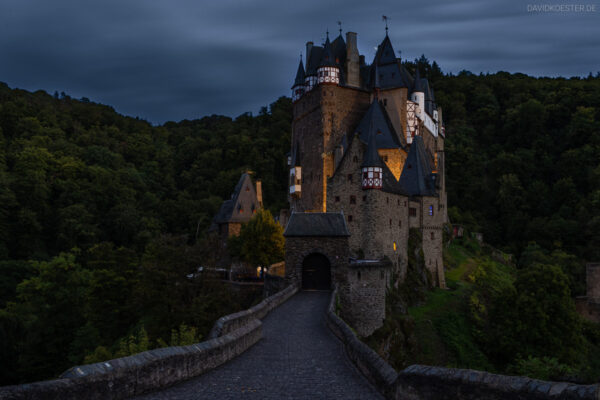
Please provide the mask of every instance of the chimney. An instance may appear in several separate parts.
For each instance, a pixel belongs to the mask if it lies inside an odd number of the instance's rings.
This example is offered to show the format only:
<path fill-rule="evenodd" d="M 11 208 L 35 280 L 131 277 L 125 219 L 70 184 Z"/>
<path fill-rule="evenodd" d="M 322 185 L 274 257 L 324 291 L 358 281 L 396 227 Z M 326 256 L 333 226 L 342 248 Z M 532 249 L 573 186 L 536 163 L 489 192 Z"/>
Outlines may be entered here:
<path fill-rule="evenodd" d="M 311 56 L 311 51 L 313 46 L 313 42 L 311 41 L 310 41 L 306 43 L 306 47 L 305 62 L 306 62 L 305 71 L 309 70 L 308 69 L 310 56 Z"/>
<path fill-rule="evenodd" d="M 346 84 L 355 87 L 360 87 L 360 72 L 359 74 L 360 67 L 359 63 L 360 59 L 357 47 L 357 34 L 354 32 L 346 32 L 346 45 L 347 49 L 346 66 L 346 77 L 347 75 Z"/>
<path fill-rule="evenodd" d="M 256 183 L 256 194 L 259 208 L 263 208 L 263 203 L 262 188 L 262 184 L 261 180 L 257 180 Z"/>

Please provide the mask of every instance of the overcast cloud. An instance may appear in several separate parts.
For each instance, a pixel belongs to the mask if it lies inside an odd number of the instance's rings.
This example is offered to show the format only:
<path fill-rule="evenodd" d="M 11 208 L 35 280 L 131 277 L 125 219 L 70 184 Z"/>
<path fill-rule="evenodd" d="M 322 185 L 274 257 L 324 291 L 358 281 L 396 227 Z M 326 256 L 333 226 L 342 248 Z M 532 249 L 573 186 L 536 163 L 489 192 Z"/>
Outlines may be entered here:
<path fill-rule="evenodd" d="M 0 0 L 0 80 L 11 86 L 30 90 L 63 91 L 74 97 L 82 97 L 113 106 L 118 112 L 160 123 L 170 120 L 192 119 L 215 113 L 236 116 L 247 111 L 256 112 L 282 95 L 289 95 L 299 57 L 307 41 L 323 43 L 327 27 L 332 38 L 338 35 L 336 21 L 341 20 L 343 29 L 358 32 L 359 51 L 371 62 L 374 48 L 384 37 L 383 13 L 390 17 L 390 39 L 403 58 L 413 59 L 423 54 L 439 63 L 443 71 L 456 73 L 464 69 L 477 73 L 498 71 L 521 72 L 536 76 L 582 76 L 600 71 L 600 3 L 583 2 L 584 8 L 595 7 L 595 11 L 529 12 L 528 5 L 555 4 L 525 0 L 435 0 L 427 2 L 389 0 L 376 2 L 352 0 L 221 0 L 215 1 L 185 0 Z"/>

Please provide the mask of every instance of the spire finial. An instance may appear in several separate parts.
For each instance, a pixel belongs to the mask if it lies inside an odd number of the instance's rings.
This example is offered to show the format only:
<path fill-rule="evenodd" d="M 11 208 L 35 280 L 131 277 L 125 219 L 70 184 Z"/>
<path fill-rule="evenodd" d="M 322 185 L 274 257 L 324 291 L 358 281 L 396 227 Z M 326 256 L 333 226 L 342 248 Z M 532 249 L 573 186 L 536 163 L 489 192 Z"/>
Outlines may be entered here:
<path fill-rule="evenodd" d="M 326 34 L 326 39 L 329 40 L 329 32 L 327 27 Z"/>
<path fill-rule="evenodd" d="M 339 33 L 341 37 L 342 34 L 342 23 L 341 21 L 337 21 L 337 23 L 339 27 Z"/>
<path fill-rule="evenodd" d="M 388 35 L 388 21 L 390 18 L 384 15 L 383 14 L 382 19 L 385 23 L 386 38 Z"/>

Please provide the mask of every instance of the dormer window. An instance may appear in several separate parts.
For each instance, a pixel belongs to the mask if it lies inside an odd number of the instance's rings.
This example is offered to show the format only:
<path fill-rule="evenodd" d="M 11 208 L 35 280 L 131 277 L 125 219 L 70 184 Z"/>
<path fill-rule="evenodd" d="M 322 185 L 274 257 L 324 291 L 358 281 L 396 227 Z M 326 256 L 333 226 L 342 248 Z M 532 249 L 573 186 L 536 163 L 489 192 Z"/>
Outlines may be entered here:
<path fill-rule="evenodd" d="M 238 213 L 240 213 L 240 214 L 244 212 L 244 210 L 241 204 L 239 205 L 238 206 Z"/>

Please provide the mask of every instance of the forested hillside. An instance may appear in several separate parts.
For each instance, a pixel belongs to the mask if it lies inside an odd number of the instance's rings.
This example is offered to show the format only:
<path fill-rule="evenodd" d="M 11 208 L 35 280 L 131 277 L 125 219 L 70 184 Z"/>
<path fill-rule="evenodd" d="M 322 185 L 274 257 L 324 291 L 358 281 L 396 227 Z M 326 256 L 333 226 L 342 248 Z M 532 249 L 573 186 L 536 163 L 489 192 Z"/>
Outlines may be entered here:
<path fill-rule="evenodd" d="M 197 340 L 218 316 L 247 305 L 252 299 L 236 297 L 213 281 L 185 277 L 211 258 L 210 246 L 204 242 L 206 229 L 223 199 L 228 197 L 243 170 L 251 169 L 263 182 L 265 205 L 276 213 L 286 205 L 287 165 L 291 125 L 291 101 L 282 97 L 256 116 L 244 115 L 235 118 L 212 116 L 192 121 L 170 122 L 160 126 L 117 114 L 112 108 L 62 94 L 30 93 L 0 84 L 0 351 L 0 385 L 52 377 L 74 364 L 126 354 L 153 346 Z M 483 231 L 485 240 L 515 255 L 518 268 L 528 268 L 527 256 L 533 248 L 540 257 L 550 257 L 548 263 L 558 265 L 566 275 L 569 297 L 583 293 L 583 262 L 600 259 L 600 78 L 574 79 L 538 79 L 519 74 L 475 75 L 465 72 L 455 76 L 446 75 L 423 58 L 413 63 L 432 81 L 446 124 L 447 181 L 450 218 L 473 231 Z"/>
<path fill-rule="evenodd" d="M 192 276 L 200 265 L 211 264 L 211 243 L 204 243 L 205 233 L 222 200 L 230 195 L 242 172 L 249 169 L 263 181 L 265 203 L 277 212 L 286 203 L 286 156 L 290 141 L 291 102 L 283 97 L 255 117 L 243 115 L 235 119 L 217 116 L 154 127 L 147 122 L 117 114 L 112 108 L 63 95 L 9 89 L 0 83 L 0 360 L 0 385 L 54 377 L 74 364 L 108 359 L 167 344 L 192 343 L 205 335 L 218 317 L 247 307 L 256 299 L 234 293 L 213 280 Z"/>

